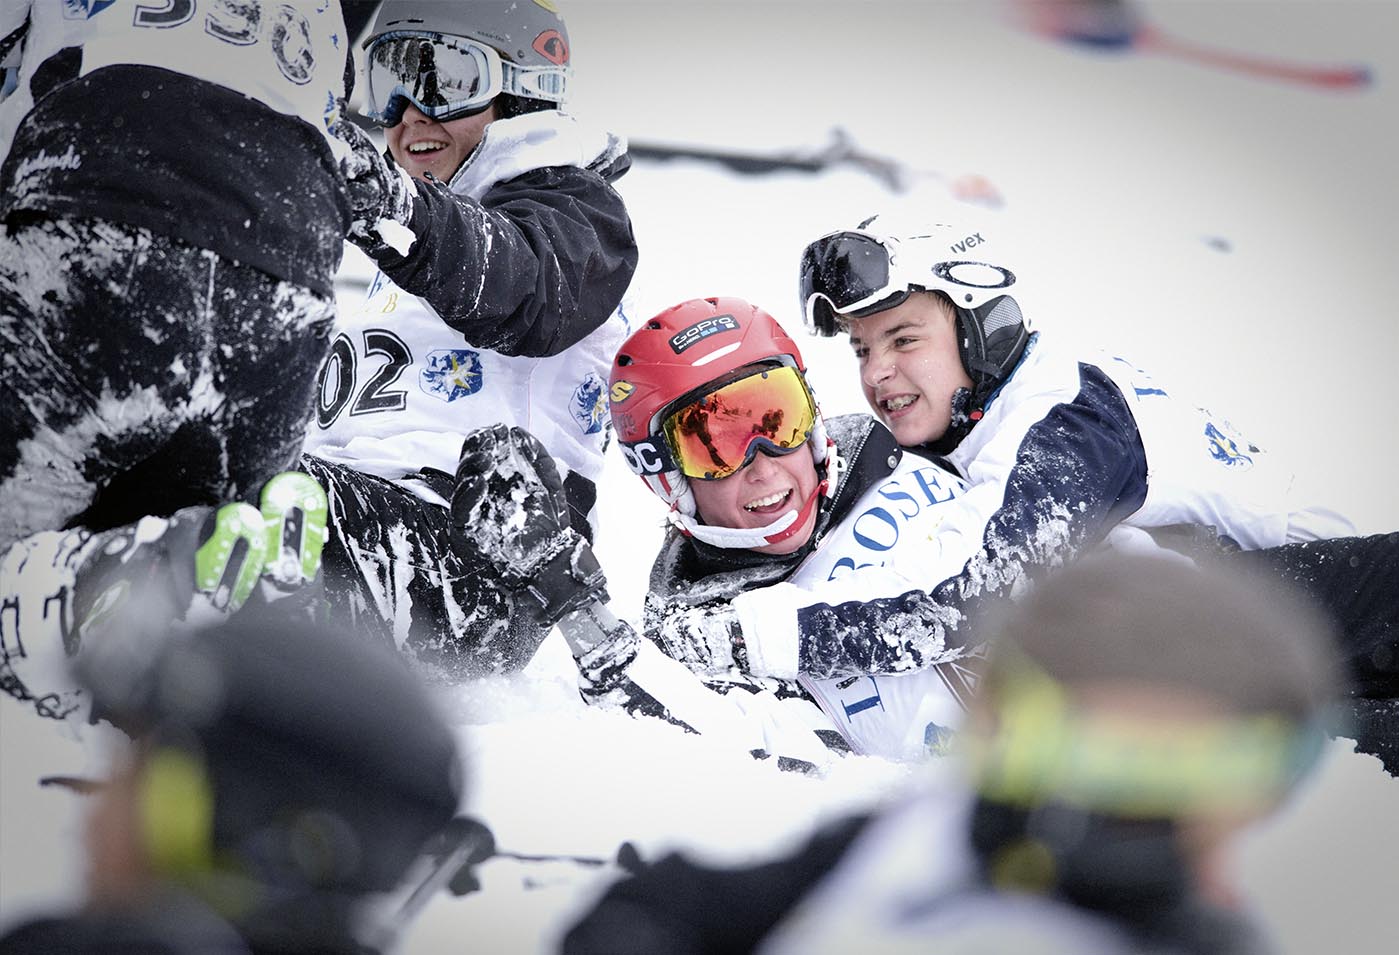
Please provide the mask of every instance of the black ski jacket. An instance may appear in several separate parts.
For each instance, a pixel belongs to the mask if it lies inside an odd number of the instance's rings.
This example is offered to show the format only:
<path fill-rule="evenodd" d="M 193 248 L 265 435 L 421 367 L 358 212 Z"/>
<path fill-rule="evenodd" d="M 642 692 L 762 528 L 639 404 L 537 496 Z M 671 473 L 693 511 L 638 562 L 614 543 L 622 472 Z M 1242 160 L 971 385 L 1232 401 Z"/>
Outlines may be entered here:
<path fill-rule="evenodd" d="M 469 344 L 509 355 L 537 357 L 559 354 L 603 324 L 621 301 L 637 265 L 638 252 L 629 217 L 622 200 L 610 184 L 631 168 L 628 154 L 601 154 L 588 166 L 545 166 L 489 186 L 477 201 L 438 182 L 419 183 L 410 227 L 418 238 L 405 257 L 389 249 L 377 257 L 380 268 L 396 285 L 426 300 L 446 323 L 461 333 Z"/>

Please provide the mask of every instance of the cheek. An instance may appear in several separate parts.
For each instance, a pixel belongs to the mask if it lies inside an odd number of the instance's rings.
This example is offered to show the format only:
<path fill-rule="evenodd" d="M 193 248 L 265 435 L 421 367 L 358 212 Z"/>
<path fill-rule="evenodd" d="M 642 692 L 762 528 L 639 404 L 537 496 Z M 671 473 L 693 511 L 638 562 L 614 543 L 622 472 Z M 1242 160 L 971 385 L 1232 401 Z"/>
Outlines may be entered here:
<path fill-rule="evenodd" d="M 385 130 L 385 143 L 391 156 L 402 165 L 402 151 L 400 145 L 404 126 L 401 122 L 400 124 Z"/>
<path fill-rule="evenodd" d="M 779 459 L 784 470 L 796 489 L 799 500 L 793 503 L 802 504 L 818 484 L 818 476 L 812 460 L 808 445 Z"/>
<path fill-rule="evenodd" d="M 724 497 L 722 490 L 722 482 L 704 481 L 690 479 L 690 487 L 695 500 L 696 510 L 701 521 L 705 523 L 712 523 L 712 519 L 717 520 L 723 516 L 722 504 Z"/>
<path fill-rule="evenodd" d="M 906 373 L 911 383 L 927 397 L 936 397 L 951 394 L 957 383 L 956 377 L 952 374 L 953 369 L 938 357 L 924 354 L 907 363 Z"/>

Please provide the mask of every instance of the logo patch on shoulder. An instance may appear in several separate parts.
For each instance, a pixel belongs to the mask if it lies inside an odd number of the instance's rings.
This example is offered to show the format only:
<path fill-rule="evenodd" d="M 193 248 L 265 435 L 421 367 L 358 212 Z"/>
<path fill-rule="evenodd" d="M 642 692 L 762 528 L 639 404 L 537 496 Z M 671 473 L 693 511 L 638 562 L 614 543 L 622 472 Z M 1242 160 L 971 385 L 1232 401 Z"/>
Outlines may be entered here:
<path fill-rule="evenodd" d="M 575 390 L 570 401 L 569 410 L 584 434 L 594 434 L 602 431 L 607 419 L 607 404 L 605 400 L 605 384 L 602 378 L 595 373 L 589 373 Z"/>
<path fill-rule="evenodd" d="M 694 345 L 715 334 L 731 331 L 737 332 L 741 329 L 733 315 L 724 314 L 704 319 L 686 328 L 672 336 L 669 343 L 674 353 L 678 355 Z"/>
<path fill-rule="evenodd" d="M 479 353 L 470 349 L 439 349 L 431 352 L 426 356 L 419 378 L 420 387 L 423 392 L 445 402 L 449 402 L 472 395 L 481 389 L 483 382 L 482 366 Z"/>
<path fill-rule="evenodd" d="M 1212 422 L 1207 422 L 1205 432 L 1208 451 L 1214 459 L 1229 467 L 1245 470 L 1253 466 L 1253 458 L 1241 449 L 1235 439 L 1220 429 Z M 1256 453 L 1259 449 L 1250 444 L 1247 451 Z"/>
<path fill-rule="evenodd" d="M 61 0 L 64 4 L 63 13 L 65 19 L 89 19 L 113 4 L 116 0 Z"/>

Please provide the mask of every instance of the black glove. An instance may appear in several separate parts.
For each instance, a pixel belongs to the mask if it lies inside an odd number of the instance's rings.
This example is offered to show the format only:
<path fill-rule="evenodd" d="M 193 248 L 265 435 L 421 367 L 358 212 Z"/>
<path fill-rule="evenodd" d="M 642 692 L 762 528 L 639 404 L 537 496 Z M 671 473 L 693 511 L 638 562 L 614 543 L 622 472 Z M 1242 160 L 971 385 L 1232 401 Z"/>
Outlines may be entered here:
<path fill-rule="evenodd" d="M 407 227 L 411 220 L 415 186 L 404 171 L 386 161 L 368 134 L 345 116 L 346 107 L 342 104 L 341 117 L 331 128 L 332 133 L 350 147 L 350 155 L 340 161 L 340 169 L 345 181 L 347 197 L 351 208 L 351 223 L 346 238 L 371 255 L 384 250 L 387 244 L 376 228 L 379 222 L 386 219 Z"/>
<path fill-rule="evenodd" d="M 749 668 L 737 611 L 727 601 L 717 600 L 687 606 L 665 605 L 648 594 L 645 606 L 646 631 L 661 650 L 696 673 L 705 674 L 723 673 L 735 667 L 745 671 Z"/>
<path fill-rule="evenodd" d="M 571 527 L 562 482 L 552 458 L 538 440 L 522 429 L 499 424 L 474 431 L 464 439 L 452 500 L 453 542 L 459 552 L 492 568 L 507 587 L 539 605 L 541 625 L 552 626 L 562 616 L 593 601 L 607 599 L 603 572 L 586 540 Z"/>

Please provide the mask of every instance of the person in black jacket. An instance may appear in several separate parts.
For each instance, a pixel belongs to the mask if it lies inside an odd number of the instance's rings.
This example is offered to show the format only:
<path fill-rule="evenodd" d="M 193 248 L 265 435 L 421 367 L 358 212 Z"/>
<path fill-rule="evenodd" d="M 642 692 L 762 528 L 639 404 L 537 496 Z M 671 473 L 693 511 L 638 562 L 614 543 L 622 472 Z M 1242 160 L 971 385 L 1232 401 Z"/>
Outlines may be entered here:
<path fill-rule="evenodd" d="M 14 2 L 0 12 L 0 56 L 20 50 L 16 89 L 0 103 L 0 335 L 6 357 L 0 395 L 0 551 L 33 533 L 80 525 L 99 531 L 190 506 L 256 499 L 263 481 L 296 465 L 303 431 L 314 406 L 315 370 L 330 344 L 334 278 L 351 213 L 338 161 L 349 149 L 336 135 L 345 87 L 345 29 L 338 4 L 256 2 L 214 11 L 187 2 L 156 6 Z"/>
<path fill-rule="evenodd" d="M 0 4 L 0 59 L 15 66 L 13 87 L 0 105 L 0 396 L 0 689 L 60 719 L 77 709 L 60 662 L 80 648 L 89 611 L 108 609 L 129 582 L 151 574 L 169 582 L 173 617 L 198 608 L 232 611 L 254 593 L 281 597 L 316 576 L 325 494 L 295 468 L 315 402 L 316 370 L 332 342 L 334 284 L 351 218 L 341 161 L 350 157 L 339 106 L 346 93 L 347 36 L 339 5 L 312 0 L 218 4 L 15 3 Z"/>
<path fill-rule="evenodd" d="M 79 913 L 34 919 L 11 929 L 0 941 L 0 952 L 150 952 L 155 953 L 370 952 L 390 943 L 414 912 L 415 885 L 437 884 L 430 856 L 449 841 L 462 792 L 462 765 L 454 735 L 418 677 L 395 652 L 258 608 L 211 629 L 177 634 L 131 610 L 102 644 L 76 662 L 78 682 L 95 698 L 97 711 L 132 739 L 117 749 L 110 779 L 65 781 L 91 800 L 85 841 L 88 875 L 85 906 Z"/>
<path fill-rule="evenodd" d="M 339 334 L 321 371 L 320 406 L 308 436 L 304 468 L 326 486 L 331 500 L 331 535 L 324 554 L 325 584 L 335 616 L 377 633 L 451 673 L 493 672 L 526 663 L 546 631 L 517 613 L 491 576 L 450 549 L 446 506 L 464 435 L 497 422 L 526 428 L 548 447 L 564 477 L 573 525 L 589 537 L 607 433 L 604 380 L 612 353 L 627 331 L 623 303 L 638 257 L 629 217 L 611 183 L 630 167 L 623 140 L 563 112 L 572 79 L 567 31 L 553 4 L 490 2 L 452 4 L 390 0 L 382 5 L 367 33 L 363 90 L 367 115 L 383 128 L 391 163 L 359 129 L 349 187 L 354 207 L 350 238 L 379 268 L 362 308 L 340 315 Z"/>
<path fill-rule="evenodd" d="M 1239 904 L 1219 859 L 1241 827 L 1273 811 L 1316 762 L 1326 742 L 1324 719 L 1340 674 L 1333 631 L 1318 611 L 1295 593 L 1233 569 L 1209 573 L 1160 555 L 1094 555 L 1055 573 L 1020 602 L 1003 606 L 960 749 L 966 789 L 935 780 L 879 812 L 835 822 L 794 853 L 741 870 L 705 867 L 676 854 L 611 887 L 563 938 L 567 955 L 664 951 L 679 953 L 906 951 L 1252 953 L 1272 950 L 1265 931 Z"/>

